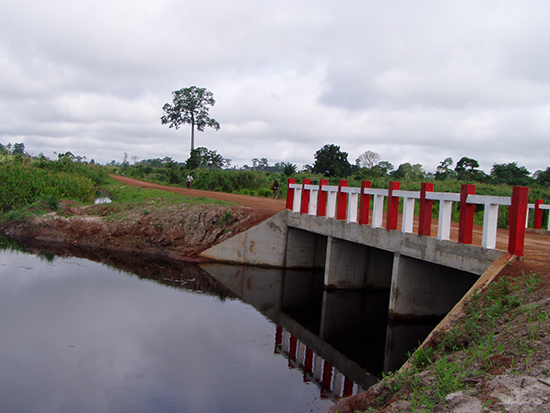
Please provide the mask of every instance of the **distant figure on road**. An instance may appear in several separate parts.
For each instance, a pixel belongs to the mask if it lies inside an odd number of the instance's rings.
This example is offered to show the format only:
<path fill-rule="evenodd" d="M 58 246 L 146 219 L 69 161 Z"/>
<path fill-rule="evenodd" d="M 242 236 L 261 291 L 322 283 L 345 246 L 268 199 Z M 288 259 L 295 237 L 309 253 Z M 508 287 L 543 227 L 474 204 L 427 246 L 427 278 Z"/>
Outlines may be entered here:
<path fill-rule="evenodd" d="M 187 174 L 186 180 L 187 184 L 187 188 L 189 188 L 190 189 L 192 184 L 193 178 L 190 174 L 188 176 Z"/>
<path fill-rule="evenodd" d="M 273 198 L 276 199 L 278 198 L 278 194 L 280 187 L 280 185 L 277 179 L 276 178 L 272 186 L 273 194 Z"/>

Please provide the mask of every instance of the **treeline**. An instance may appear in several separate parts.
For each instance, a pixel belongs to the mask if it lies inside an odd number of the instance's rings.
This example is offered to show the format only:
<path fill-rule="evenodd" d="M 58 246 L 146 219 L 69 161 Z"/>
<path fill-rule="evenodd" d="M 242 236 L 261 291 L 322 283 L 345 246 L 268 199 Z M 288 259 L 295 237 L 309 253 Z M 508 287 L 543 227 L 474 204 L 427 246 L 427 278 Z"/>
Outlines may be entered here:
<path fill-rule="evenodd" d="M 169 157 L 139 160 L 135 156 L 129 159 L 126 153 L 121 163 L 113 161 L 102 167 L 95 165 L 93 161 L 87 162 L 85 157 L 75 156 L 71 152 L 59 153 L 55 162 L 42 156 L 34 159 L 27 155 L 23 144 L 0 146 L 0 163 L 4 169 L 7 164 L 20 164 L 61 173 L 73 173 L 90 178 L 96 185 L 109 173 L 114 173 L 158 183 L 184 186 L 188 175 L 194 176 L 193 187 L 199 189 L 263 196 L 272 196 L 271 188 L 275 179 L 281 183 L 280 198 L 286 197 L 286 181 L 290 176 L 299 182 L 306 178 L 316 181 L 328 177 L 330 185 L 337 185 L 340 179 L 347 179 L 350 186 L 360 186 L 362 180 L 371 180 L 373 187 L 387 188 L 389 181 L 399 181 L 404 190 L 419 190 L 421 182 L 434 182 L 436 192 L 460 192 L 462 183 L 476 183 L 478 194 L 509 196 L 514 185 L 530 186 L 530 203 L 539 198 L 550 204 L 550 168 L 531 174 L 525 167 L 519 166 L 514 162 L 506 164 L 494 164 L 489 175 L 482 171 L 475 159 L 463 157 L 455 164 L 451 158 L 444 159 L 434 172 L 428 172 L 419 164 L 404 163 L 395 168 L 390 162 L 381 160 L 380 154 L 368 151 L 359 156 L 352 166 L 347 159 L 348 155 L 335 145 L 325 145 L 315 153 L 313 165 L 306 165 L 299 172 L 296 165 L 289 162 L 281 162 L 271 166 L 266 158 L 253 158 L 250 166 L 246 165 L 238 169 L 230 166 L 232 161 L 225 158 L 216 151 L 201 147 L 194 150 L 185 162 L 178 162 Z"/>

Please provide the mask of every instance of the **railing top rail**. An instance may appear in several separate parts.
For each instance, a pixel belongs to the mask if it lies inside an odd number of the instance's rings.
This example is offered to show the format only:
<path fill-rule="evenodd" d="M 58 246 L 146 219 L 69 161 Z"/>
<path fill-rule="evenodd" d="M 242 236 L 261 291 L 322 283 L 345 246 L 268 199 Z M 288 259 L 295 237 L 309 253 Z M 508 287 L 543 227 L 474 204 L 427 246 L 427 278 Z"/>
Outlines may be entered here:
<path fill-rule="evenodd" d="M 420 193 L 421 192 L 417 191 L 396 190 L 392 191 L 392 196 L 395 196 L 399 197 L 408 198 L 420 199 Z"/>
<path fill-rule="evenodd" d="M 546 210 L 550 210 L 550 205 L 546 204 L 542 204 L 538 206 L 540 207 L 538 208 Z"/>
<path fill-rule="evenodd" d="M 364 194 L 373 195 L 378 195 L 387 196 L 389 192 L 387 189 L 369 188 L 364 188 Z"/>
<path fill-rule="evenodd" d="M 289 188 L 294 189 L 302 189 L 303 184 L 294 183 L 290 183 L 289 186 Z"/>
<path fill-rule="evenodd" d="M 331 192 L 337 192 L 338 190 L 338 186 L 323 185 L 321 188 L 322 191 Z"/>
<path fill-rule="evenodd" d="M 446 201 L 450 201 L 459 202 L 460 200 L 460 194 L 455 193 L 437 192 L 426 192 L 426 199 L 431 200 Z"/>
<path fill-rule="evenodd" d="M 492 196 L 480 195 L 469 194 L 466 202 L 472 204 L 487 204 L 498 205 L 511 206 L 511 197 L 496 196 Z"/>
<path fill-rule="evenodd" d="M 361 193 L 361 188 L 359 187 L 342 187 L 341 191 L 345 193 L 357 193 L 357 194 Z"/>
<path fill-rule="evenodd" d="M 305 184 L 304 187 L 304 189 L 309 190 L 319 190 L 319 185 L 317 184 Z"/>

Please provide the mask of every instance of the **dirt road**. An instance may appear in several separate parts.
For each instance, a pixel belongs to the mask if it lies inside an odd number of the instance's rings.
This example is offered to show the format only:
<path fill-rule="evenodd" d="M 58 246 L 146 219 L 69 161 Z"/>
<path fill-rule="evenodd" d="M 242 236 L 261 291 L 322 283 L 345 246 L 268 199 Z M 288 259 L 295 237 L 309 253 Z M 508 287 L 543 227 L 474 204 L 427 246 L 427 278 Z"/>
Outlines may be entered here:
<path fill-rule="evenodd" d="M 285 200 L 259 197 L 236 194 L 183 188 L 170 186 L 147 182 L 131 178 L 114 175 L 109 175 L 113 178 L 127 185 L 138 186 L 144 188 L 151 188 L 178 193 L 183 195 L 201 197 L 236 203 L 243 206 L 254 209 L 258 216 L 257 222 L 260 222 L 272 216 L 285 209 L 286 205 Z"/>

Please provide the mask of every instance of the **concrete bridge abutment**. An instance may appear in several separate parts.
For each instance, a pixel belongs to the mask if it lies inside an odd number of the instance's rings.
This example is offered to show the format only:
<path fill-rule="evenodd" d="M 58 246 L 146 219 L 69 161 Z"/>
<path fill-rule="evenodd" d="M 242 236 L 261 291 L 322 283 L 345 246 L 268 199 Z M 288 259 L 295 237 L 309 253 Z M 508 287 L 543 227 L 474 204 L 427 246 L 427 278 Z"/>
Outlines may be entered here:
<path fill-rule="evenodd" d="M 285 210 L 259 225 L 205 251 L 202 256 L 213 260 L 237 264 L 256 265 L 286 269 L 286 276 L 291 276 L 292 270 L 323 271 L 323 285 L 326 290 L 352 290 L 385 289 L 389 291 L 388 313 L 392 319 L 415 319 L 443 317 L 503 252 L 471 245 L 439 240 L 431 237 L 378 228 L 321 217 L 297 213 Z M 351 302 L 338 305 L 328 305 L 336 296 L 327 295 L 324 308 L 328 311 L 352 314 L 356 311 Z M 327 315 L 323 329 L 328 335 L 335 328 L 331 324 L 332 316 Z"/>

